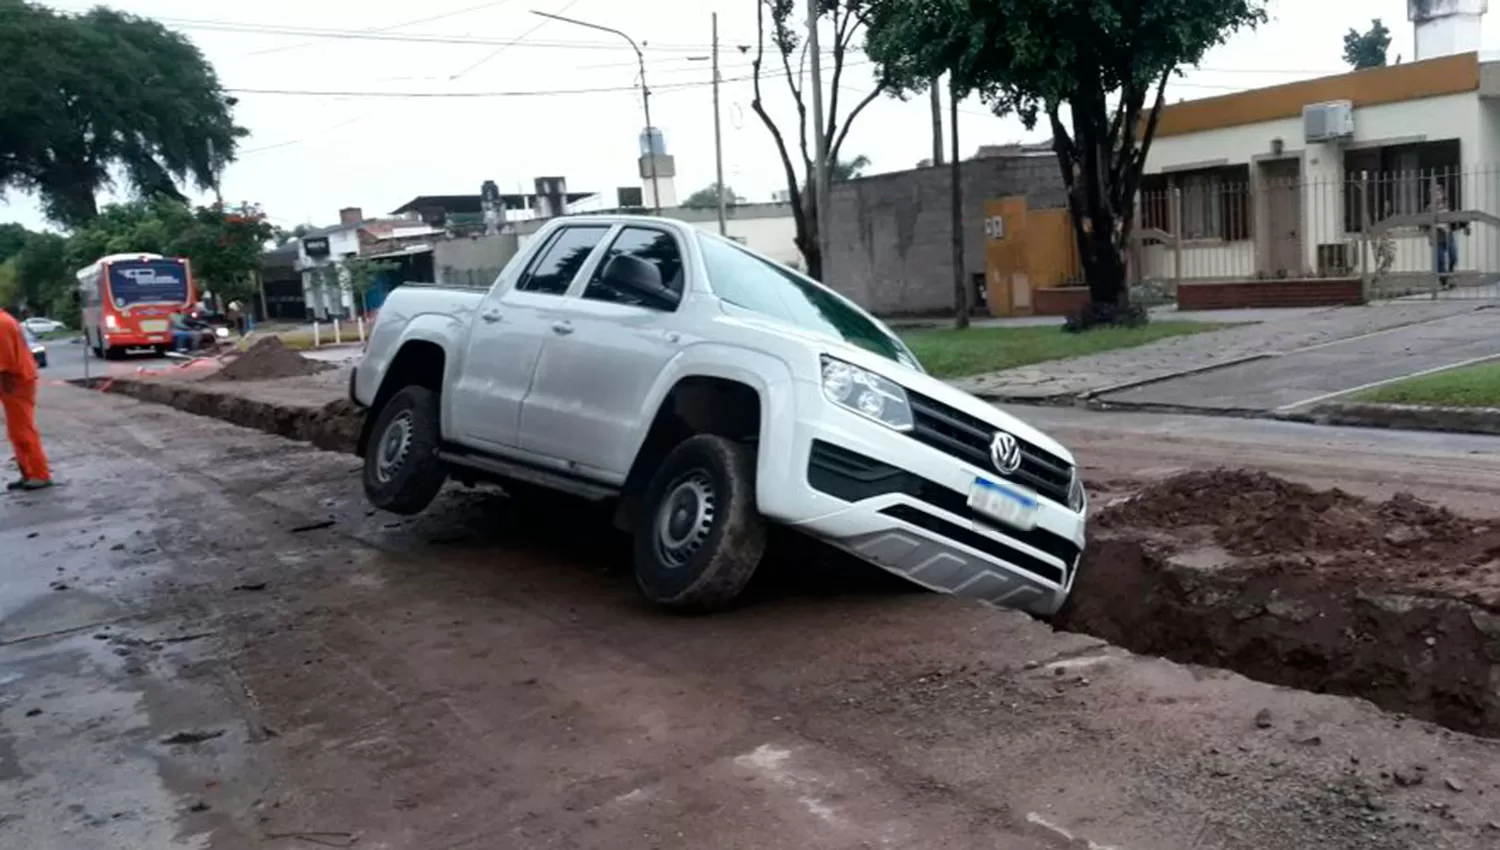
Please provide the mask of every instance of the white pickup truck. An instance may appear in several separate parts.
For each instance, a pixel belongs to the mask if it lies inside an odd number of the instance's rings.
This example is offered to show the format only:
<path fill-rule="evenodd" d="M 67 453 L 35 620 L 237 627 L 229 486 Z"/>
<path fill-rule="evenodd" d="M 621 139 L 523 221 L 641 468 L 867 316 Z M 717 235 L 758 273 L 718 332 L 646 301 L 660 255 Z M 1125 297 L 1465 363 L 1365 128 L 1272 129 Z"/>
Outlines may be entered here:
<path fill-rule="evenodd" d="M 497 483 L 521 499 L 557 491 L 592 500 L 615 500 L 617 524 L 633 534 L 636 583 L 649 600 L 677 609 L 712 610 L 732 603 L 752 578 L 764 551 L 768 522 L 791 527 L 931 589 L 1049 615 L 1059 609 L 1070 591 L 1085 538 L 1086 494 L 1069 451 L 1029 425 L 926 374 L 904 343 L 881 323 L 833 291 L 730 241 L 671 220 L 611 215 L 560 218 L 541 230 L 487 291 L 426 285 L 401 286 L 384 304 L 349 389 L 355 403 L 369 409 L 359 443 L 366 495 L 377 508 L 410 515 L 426 509 L 447 479 Z"/>

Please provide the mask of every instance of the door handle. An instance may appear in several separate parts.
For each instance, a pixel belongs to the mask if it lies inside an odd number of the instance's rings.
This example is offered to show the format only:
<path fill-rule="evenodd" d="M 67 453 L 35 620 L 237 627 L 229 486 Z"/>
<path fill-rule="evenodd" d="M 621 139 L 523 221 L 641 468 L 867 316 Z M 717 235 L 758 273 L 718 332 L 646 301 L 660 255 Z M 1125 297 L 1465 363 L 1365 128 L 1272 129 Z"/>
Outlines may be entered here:
<path fill-rule="evenodd" d="M 481 319 L 488 323 L 495 323 L 500 321 L 503 315 L 497 310 L 489 310 L 481 314 Z"/>
<path fill-rule="evenodd" d="M 553 332 L 559 335 L 568 335 L 574 332 L 574 328 L 570 323 L 564 322 L 557 322 L 551 326 Z"/>

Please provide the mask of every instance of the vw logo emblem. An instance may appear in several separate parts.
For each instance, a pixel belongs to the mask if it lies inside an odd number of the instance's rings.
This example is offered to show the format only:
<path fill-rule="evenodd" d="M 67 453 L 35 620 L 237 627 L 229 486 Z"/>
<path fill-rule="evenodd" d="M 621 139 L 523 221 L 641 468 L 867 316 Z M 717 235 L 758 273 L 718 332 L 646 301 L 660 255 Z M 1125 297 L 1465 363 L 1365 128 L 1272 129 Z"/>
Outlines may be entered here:
<path fill-rule="evenodd" d="M 1014 473 L 1020 468 L 1022 457 L 1021 450 L 1018 442 L 1014 436 L 1003 431 L 995 433 L 990 446 L 990 455 L 992 463 L 998 471 L 1004 474 Z"/>

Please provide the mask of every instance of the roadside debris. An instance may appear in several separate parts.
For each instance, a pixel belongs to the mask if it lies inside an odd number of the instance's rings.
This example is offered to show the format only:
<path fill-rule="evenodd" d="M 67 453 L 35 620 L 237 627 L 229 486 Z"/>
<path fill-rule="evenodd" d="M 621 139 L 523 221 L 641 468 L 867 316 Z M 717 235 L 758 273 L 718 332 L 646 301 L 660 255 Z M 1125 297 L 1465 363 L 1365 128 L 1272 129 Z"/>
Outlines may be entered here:
<path fill-rule="evenodd" d="M 177 733 L 161 740 L 163 745 L 188 745 L 200 743 L 220 737 L 225 734 L 225 730 L 191 730 Z"/>
<path fill-rule="evenodd" d="M 258 341 L 242 354 L 205 380 L 234 381 L 254 381 L 298 377 L 316 374 L 336 368 L 329 364 L 309 359 L 286 347 L 278 337 L 270 336 Z"/>
<path fill-rule="evenodd" d="M 290 533 L 300 533 L 324 529 L 332 527 L 337 524 L 335 520 L 327 520 L 326 521 L 316 522 L 294 527 L 290 529 Z"/>

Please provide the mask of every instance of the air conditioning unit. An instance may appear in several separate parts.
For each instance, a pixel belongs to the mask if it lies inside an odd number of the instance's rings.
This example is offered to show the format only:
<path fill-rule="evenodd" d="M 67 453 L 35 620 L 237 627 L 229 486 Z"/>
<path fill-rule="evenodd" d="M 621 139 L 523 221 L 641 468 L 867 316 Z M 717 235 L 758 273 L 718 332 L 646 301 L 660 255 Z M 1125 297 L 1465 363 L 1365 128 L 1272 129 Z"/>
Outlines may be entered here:
<path fill-rule="evenodd" d="M 1353 103 L 1347 100 L 1306 105 L 1303 110 L 1304 134 L 1306 143 L 1321 143 L 1351 138 L 1354 134 Z"/>

